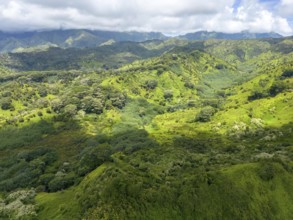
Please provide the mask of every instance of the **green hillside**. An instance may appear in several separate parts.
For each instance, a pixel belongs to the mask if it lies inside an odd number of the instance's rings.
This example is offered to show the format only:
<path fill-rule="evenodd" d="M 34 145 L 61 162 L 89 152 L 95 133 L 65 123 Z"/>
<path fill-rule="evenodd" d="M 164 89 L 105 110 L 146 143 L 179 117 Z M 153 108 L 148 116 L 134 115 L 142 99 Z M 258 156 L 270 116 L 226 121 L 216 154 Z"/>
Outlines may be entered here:
<path fill-rule="evenodd" d="M 85 49 L 68 49 L 52 48 L 46 51 L 30 51 L 1 55 L 0 62 L 0 219 L 163 219 L 293 219 L 293 177 L 292 173 L 293 145 L 292 131 L 293 127 L 293 52 L 292 48 L 293 38 L 274 39 L 186 41 L 171 39 L 164 41 L 149 41 L 141 43 L 126 42 Z"/>

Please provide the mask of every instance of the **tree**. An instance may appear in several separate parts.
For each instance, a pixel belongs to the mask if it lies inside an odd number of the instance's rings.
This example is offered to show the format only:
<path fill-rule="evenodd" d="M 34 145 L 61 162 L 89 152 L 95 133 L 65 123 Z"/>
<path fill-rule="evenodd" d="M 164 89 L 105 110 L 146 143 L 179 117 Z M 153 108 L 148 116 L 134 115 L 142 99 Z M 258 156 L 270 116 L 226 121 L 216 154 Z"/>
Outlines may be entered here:
<path fill-rule="evenodd" d="M 94 98 L 91 96 L 87 96 L 83 98 L 81 103 L 81 107 L 84 111 L 88 113 L 92 113 L 101 114 L 103 111 L 103 104 L 102 100 L 95 98 Z"/>
<path fill-rule="evenodd" d="M 2 99 L 0 103 L 1 103 L 1 106 L 2 110 L 13 110 L 14 108 L 13 103 L 12 105 L 12 100 L 9 98 L 6 98 Z"/>
<path fill-rule="evenodd" d="M 61 109 L 63 105 L 62 101 L 59 99 L 55 99 L 51 101 L 51 106 L 52 108 L 55 112 L 59 112 Z"/>
<path fill-rule="evenodd" d="M 73 117 L 77 112 L 77 106 L 73 104 L 69 104 L 65 106 L 63 110 L 65 115 L 71 117 Z"/>

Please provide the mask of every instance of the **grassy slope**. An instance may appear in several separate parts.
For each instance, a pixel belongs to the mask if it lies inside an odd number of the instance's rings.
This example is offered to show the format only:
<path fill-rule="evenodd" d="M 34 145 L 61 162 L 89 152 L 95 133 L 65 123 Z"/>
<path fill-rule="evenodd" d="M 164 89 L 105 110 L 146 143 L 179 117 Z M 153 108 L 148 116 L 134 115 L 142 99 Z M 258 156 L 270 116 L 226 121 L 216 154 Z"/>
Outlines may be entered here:
<path fill-rule="evenodd" d="M 157 165 L 150 164 L 148 173 L 153 177 L 153 181 L 148 180 L 141 171 L 133 168 L 133 164 L 135 160 L 139 163 L 139 157 L 135 159 L 140 154 L 133 155 L 131 164 L 125 160 L 116 159 L 114 163 L 110 166 L 107 172 L 112 172 L 109 170 L 122 170 L 116 174 L 121 181 L 131 173 L 130 179 L 123 184 L 130 189 L 136 185 L 138 180 L 150 184 L 149 188 L 143 188 L 130 194 L 124 194 L 120 185 L 117 189 L 113 188 L 112 176 L 105 179 L 107 165 L 103 165 L 87 175 L 79 185 L 63 191 L 55 193 L 39 193 L 36 199 L 41 208 L 38 219 L 80 219 L 81 204 L 79 198 L 88 199 L 92 205 L 95 204 L 96 194 L 95 190 L 102 189 L 99 193 L 101 196 L 100 207 L 94 207 L 87 215 L 86 219 L 186 219 L 202 219 L 206 218 L 211 219 L 217 219 L 221 218 L 228 219 L 234 218 L 245 219 L 291 219 L 293 214 L 290 204 L 292 204 L 293 199 L 292 188 L 292 175 L 285 170 L 279 163 L 274 163 L 271 167 L 274 171 L 274 176 L 272 180 L 264 180 L 259 177 L 259 173 L 263 166 L 257 163 L 241 164 L 228 167 L 214 173 L 210 172 L 207 183 L 204 176 L 200 176 L 199 172 L 194 169 L 195 173 L 192 176 L 192 169 L 188 171 L 179 169 L 178 172 L 183 172 L 179 178 L 184 178 L 183 182 L 176 178 L 169 177 L 161 183 L 162 190 L 165 194 L 156 193 L 165 201 L 161 203 L 151 199 L 154 195 L 156 199 L 156 194 L 152 195 L 149 190 L 158 187 L 156 181 L 161 182 L 158 175 L 161 171 L 169 169 L 171 164 L 177 161 L 182 153 L 179 149 L 176 157 L 173 152 L 166 151 L 164 156 L 160 157 L 156 156 Z M 122 208 L 129 208 L 132 212 L 117 211 Z M 103 198 L 104 190 L 108 191 L 110 189 L 114 190 L 107 193 L 107 198 Z M 139 209 L 136 206 L 137 201 L 144 208 Z M 189 179 L 196 182 L 190 185 Z M 106 211 L 112 209 L 113 215 Z M 145 197 L 150 197 L 151 200 L 145 200 Z M 169 186 L 163 182 L 169 181 Z M 111 199 L 116 198 L 118 203 Z M 126 201 L 129 200 L 123 205 L 122 201 Z M 89 196 L 92 191 L 93 197 Z"/>
<path fill-rule="evenodd" d="M 52 193 L 39 193 L 36 198 L 36 202 L 40 207 L 40 211 L 37 218 L 46 220 L 53 219 L 59 220 L 72 219 L 72 220 L 77 219 L 81 219 L 80 213 L 82 209 L 78 203 L 78 198 L 80 194 L 81 189 L 87 186 L 87 184 L 99 176 L 105 169 L 107 165 L 101 165 L 100 167 L 88 174 L 78 186 L 70 188 L 60 192 Z"/>

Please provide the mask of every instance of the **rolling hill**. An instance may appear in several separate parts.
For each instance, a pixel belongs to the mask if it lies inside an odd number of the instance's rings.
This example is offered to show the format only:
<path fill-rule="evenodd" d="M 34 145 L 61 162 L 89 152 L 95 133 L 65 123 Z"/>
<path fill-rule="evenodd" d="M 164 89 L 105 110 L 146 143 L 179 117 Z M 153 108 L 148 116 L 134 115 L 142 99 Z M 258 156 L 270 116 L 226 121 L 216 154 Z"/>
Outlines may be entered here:
<path fill-rule="evenodd" d="M 292 163 L 293 95 L 293 62 L 292 37 L 273 39 L 227 40 L 210 39 L 205 41 L 190 41 L 174 39 L 139 42 L 119 42 L 92 48 L 54 48 L 44 51 L 31 51 L 2 54 L 0 60 L 0 218 L 5 219 L 172 219 L 293 219 L 293 185 Z"/>

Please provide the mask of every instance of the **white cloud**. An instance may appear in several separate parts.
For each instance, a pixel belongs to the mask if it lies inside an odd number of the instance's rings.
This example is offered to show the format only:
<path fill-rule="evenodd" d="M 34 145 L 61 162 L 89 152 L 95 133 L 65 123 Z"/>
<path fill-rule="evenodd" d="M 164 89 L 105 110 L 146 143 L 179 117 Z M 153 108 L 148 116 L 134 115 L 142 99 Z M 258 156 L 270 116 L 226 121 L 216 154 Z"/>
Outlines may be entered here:
<path fill-rule="evenodd" d="M 263 4 L 256 0 L 243 0 L 237 9 L 233 8 L 235 0 L 219 0 L 215 1 L 189 0 L 156 0 L 152 1 L 138 0 L 61 0 L 52 0 L 48 1 L 38 0 L 0 0 L 0 29 L 5 30 L 21 30 L 48 29 L 64 27 L 67 28 L 86 28 L 95 29 L 118 30 L 160 31 L 165 33 L 174 34 L 203 30 L 229 32 L 238 32 L 244 30 L 249 30 L 255 32 L 268 32 L 273 31 L 290 36 L 293 32 L 285 17 L 288 17 L 287 8 L 292 8 L 292 0 L 282 0 L 276 7 L 276 12 L 271 11 Z"/>
<path fill-rule="evenodd" d="M 293 30 L 292 29 L 285 18 L 280 17 L 279 15 L 275 15 L 256 0 L 244 0 L 240 6 L 235 11 L 231 8 L 227 7 L 224 12 L 219 13 L 210 19 L 206 20 L 204 26 L 208 30 L 223 31 L 223 29 L 227 32 L 237 32 L 245 30 L 248 30 L 252 32 L 272 32 L 272 31 L 280 33 L 284 35 L 291 35 Z"/>
<path fill-rule="evenodd" d="M 281 0 L 281 2 L 278 9 L 279 9 L 279 13 L 284 16 L 286 16 L 293 17 L 293 0 Z"/>

